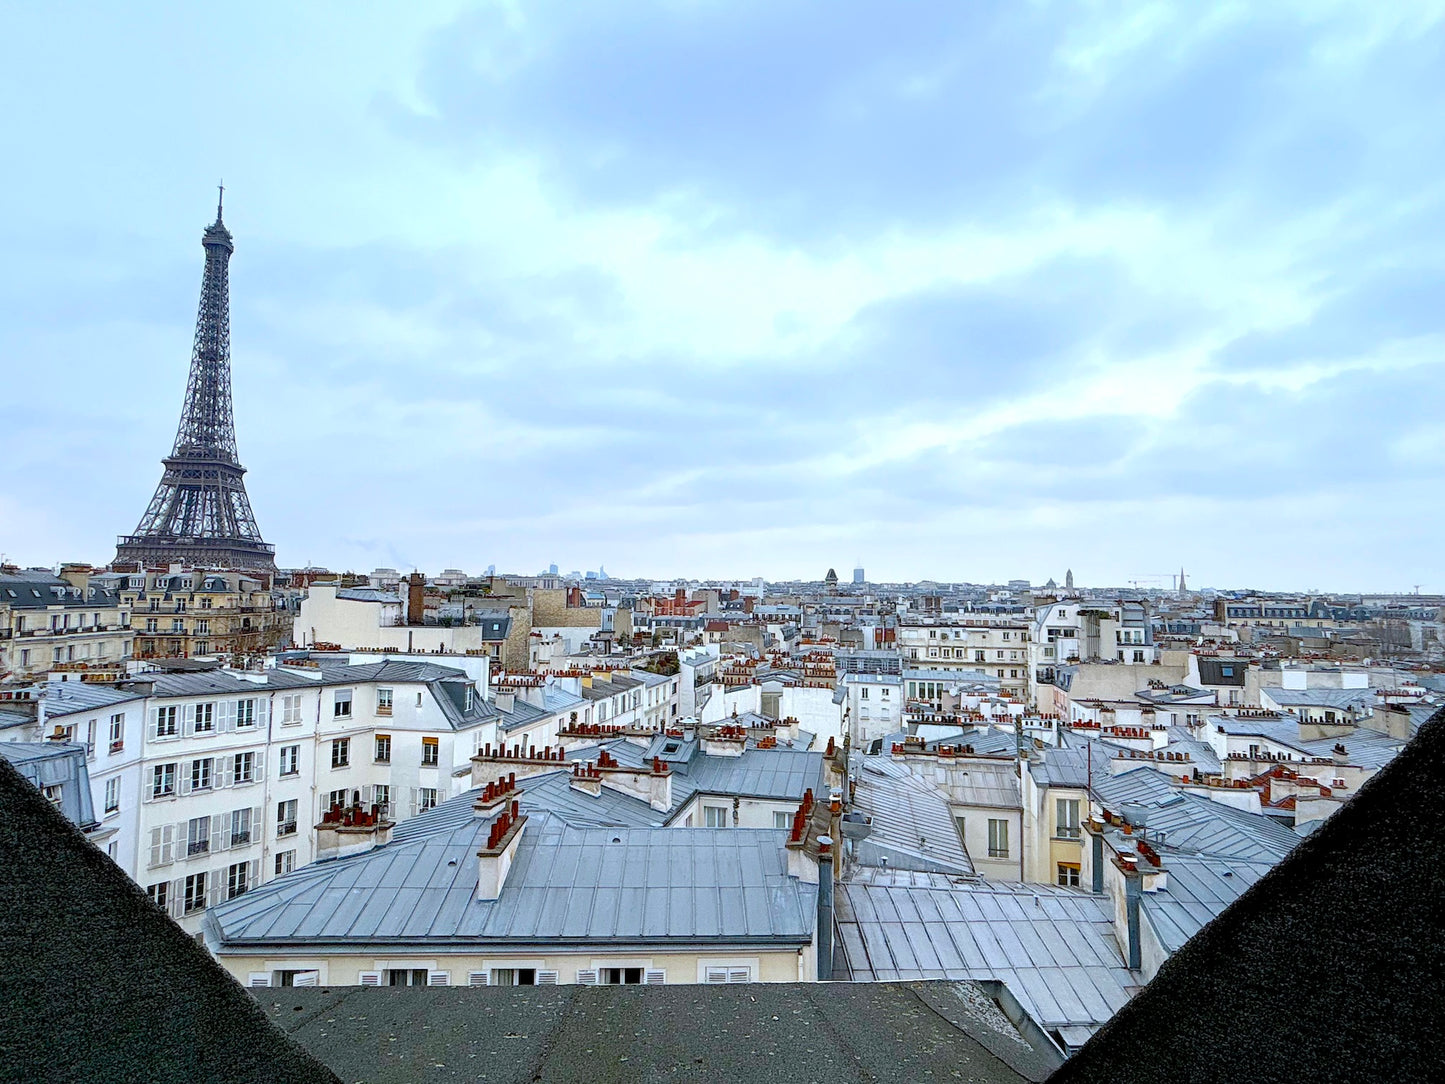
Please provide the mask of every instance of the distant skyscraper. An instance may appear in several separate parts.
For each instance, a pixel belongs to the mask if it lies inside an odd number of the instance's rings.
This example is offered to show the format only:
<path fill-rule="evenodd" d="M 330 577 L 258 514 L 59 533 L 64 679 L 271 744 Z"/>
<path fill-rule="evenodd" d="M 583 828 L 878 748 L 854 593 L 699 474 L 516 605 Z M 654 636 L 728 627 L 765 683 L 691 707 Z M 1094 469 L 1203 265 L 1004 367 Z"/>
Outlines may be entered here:
<path fill-rule="evenodd" d="M 232 401 L 229 326 L 228 265 L 234 249 L 232 235 L 223 224 L 221 204 L 218 199 L 217 220 L 202 233 L 205 258 L 202 288 L 185 400 L 173 451 L 163 460 L 164 475 L 133 535 L 120 537 L 115 560 L 143 565 L 180 561 L 197 566 L 260 570 L 274 570 L 274 548 L 262 541 L 243 482 L 244 469 L 238 461 Z"/>
<path fill-rule="evenodd" d="M 549 564 L 548 570 L 548 574 L 554 576 L 558 574 L 558 566 L 556 562 Z"/>
<path fill-rule="evenodd" d="M 863 567 L 855 567 L 853 571 L 853 583 L 856 585 L 861 585 L 865 583 L 865 571 Z"/>

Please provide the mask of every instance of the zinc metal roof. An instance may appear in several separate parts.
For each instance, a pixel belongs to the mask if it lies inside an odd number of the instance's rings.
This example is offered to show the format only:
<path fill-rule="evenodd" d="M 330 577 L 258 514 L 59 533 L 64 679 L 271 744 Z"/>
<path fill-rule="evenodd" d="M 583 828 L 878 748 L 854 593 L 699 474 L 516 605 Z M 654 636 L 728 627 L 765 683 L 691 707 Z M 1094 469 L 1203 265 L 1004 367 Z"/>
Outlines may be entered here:
<path fill-rule="evenodd" d="M 1271 869 L 1275 863 L 1183 855 L 1167 847 L 1162 853 L 1168 882 L 1163 889 L 1141 894 L 1141 914 L 1154 931 L 1165 951 L 1171 954 L 1179 949 L 1203 927 Z"/>
<path fill-rule="evenodd" d="M 142 698 L 139 692 L 107 685 L 72 681 L 49 682 L 44 688 L 46 717 L 51 718 L 72 714 L 95 711 Z"/>
<path fill-rule="evenodd" d="M 869 869 L 837 886 L 836 913 L 840 944 L 853 979 L 868 981 L 929 979 L 1000 979 L 1045 1029 L 1074 1027 L 1092 1033 L 1129 1000 L 1133 989 L 1143 983 L 1142 975 L 1128 970 L 1114 939 L 1111 900 L 1077 889 L 996 882 L 961 882 L 940 874 Z"/>
<path fill-rule="evenodd" d="M 386 845 L 358 855 L 313 864 L 210 910 L 207 928 L 224 947 L 286 943 L 449 945 L 568 943 L 806 943 L 812 938 L 817 889 L 788 876 L 783 831 L 743 829 L 717 831 L 614 827 L 573 827 L 552 813 L 526 805 L 528 819 L 499 899 L 476 900 L 477 856 L 493 818 L 474 816 L 459 823 L 452 810 L 424 831 L 417 828 Z"/>
<path fill-rule="evenodd" d="M 872 830 L 867 838 L 854 843 L 854 856 L 861 865 L 915 870 L 925 870 L 956 874 L 972 874 L 974 868 L 961 842 L 950 810 L 948 794 L 926 779 L 890 757 L 853 756 L 854 778 L 857 782 L 854 810 L 872 818 Z"/>

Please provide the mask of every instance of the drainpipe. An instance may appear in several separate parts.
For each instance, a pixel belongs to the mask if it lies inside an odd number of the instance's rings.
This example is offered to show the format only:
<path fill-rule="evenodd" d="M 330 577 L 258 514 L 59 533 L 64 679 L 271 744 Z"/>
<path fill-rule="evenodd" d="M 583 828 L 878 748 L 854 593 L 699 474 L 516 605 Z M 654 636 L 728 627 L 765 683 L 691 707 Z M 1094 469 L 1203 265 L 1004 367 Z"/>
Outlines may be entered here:
<path fill-rule="evenodd" d="M 818 872 L 819 876 L 817 903 L 816 936 L 817 955 L 816 976 L 818 981 L 830 981 L 832 977 L 833 954 L 832 949 L 832 935 L 834 900 L 834 869 L 831 836 L 819 836 Z"/>

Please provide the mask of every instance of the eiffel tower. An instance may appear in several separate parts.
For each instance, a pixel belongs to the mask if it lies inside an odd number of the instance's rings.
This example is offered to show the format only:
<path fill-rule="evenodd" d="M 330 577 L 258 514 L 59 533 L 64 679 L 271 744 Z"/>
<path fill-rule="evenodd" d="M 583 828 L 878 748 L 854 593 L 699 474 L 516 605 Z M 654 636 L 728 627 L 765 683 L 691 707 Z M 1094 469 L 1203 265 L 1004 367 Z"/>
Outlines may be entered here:
<path fill-rule="evenodd" d="M 205 260 L 198 316 L 184 405 L 173 450 L 163 461 L 164 474 L 134 534 L 119 537 L 115 562 L 145 565 L 181 562 L 194 567 L 274 571 L 274 548 L 262 540 L 243 482 L 244 469 L 238 462 L 231 392 L 228 281 L 228 263 L 234 249 L 232 235 L 222 222 L 221 189 L 216 221 L 203 232 Z"/>

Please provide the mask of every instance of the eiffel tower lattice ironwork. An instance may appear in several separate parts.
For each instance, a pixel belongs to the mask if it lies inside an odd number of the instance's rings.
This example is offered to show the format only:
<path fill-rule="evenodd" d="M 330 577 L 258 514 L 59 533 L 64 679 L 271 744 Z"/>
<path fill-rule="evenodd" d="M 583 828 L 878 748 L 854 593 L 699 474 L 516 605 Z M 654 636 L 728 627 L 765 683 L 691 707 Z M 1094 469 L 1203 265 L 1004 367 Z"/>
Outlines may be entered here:
<path fill-rule="evenodd" d="M 217 219 L 202 234 L 205 262 L 196 330 L 183 411 L 172 453 L 163 460 L 164 474 L 134 534 L 118 538 L 116 561 L 150 564 L 178 561 L 195 566 L 264 571 L 274 569 L 274 548 L 262 541 L 243 482 L 244 469 L 238 462 L 231 390 L 228 267 L 234 248 L 231 232 L 223 225 L 221 203 L 218 198 Z"/>

